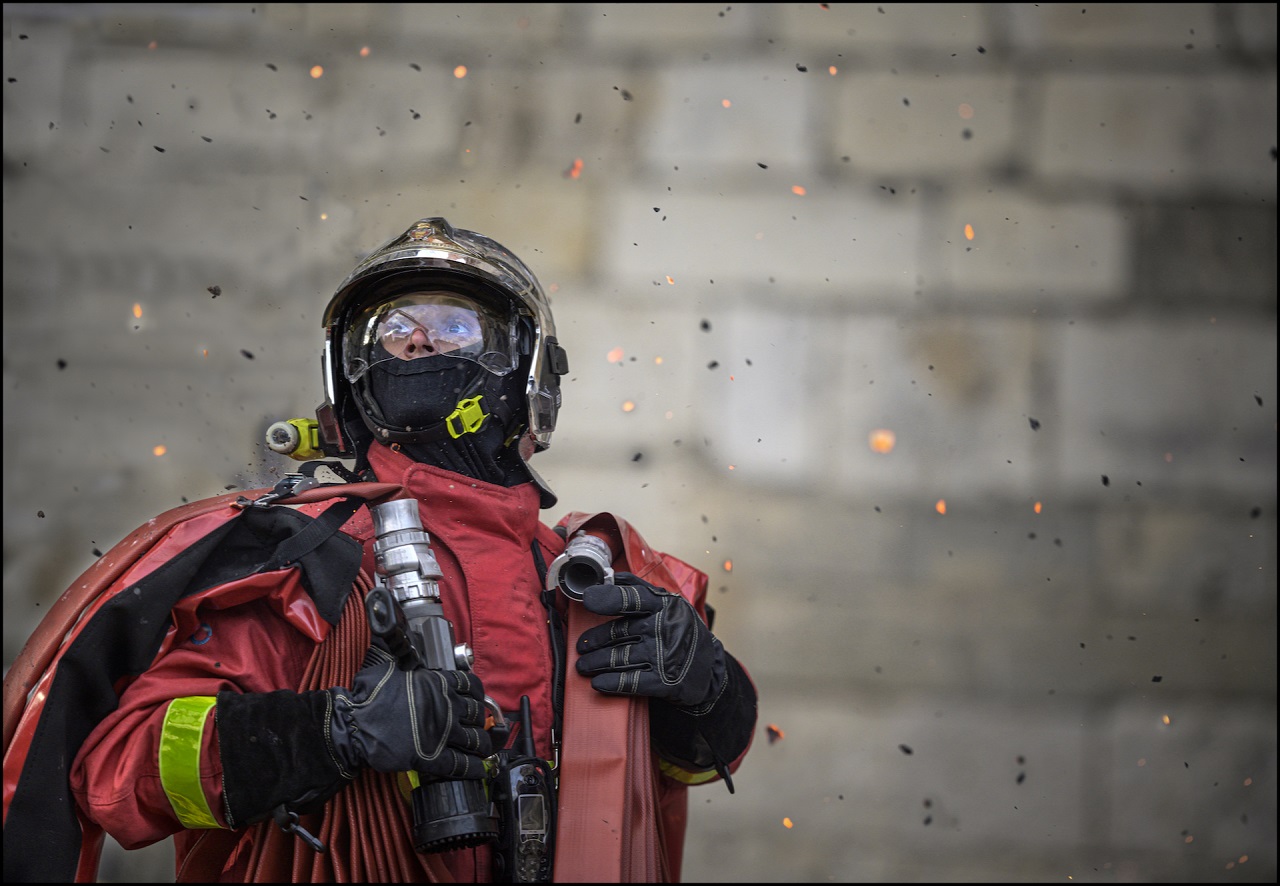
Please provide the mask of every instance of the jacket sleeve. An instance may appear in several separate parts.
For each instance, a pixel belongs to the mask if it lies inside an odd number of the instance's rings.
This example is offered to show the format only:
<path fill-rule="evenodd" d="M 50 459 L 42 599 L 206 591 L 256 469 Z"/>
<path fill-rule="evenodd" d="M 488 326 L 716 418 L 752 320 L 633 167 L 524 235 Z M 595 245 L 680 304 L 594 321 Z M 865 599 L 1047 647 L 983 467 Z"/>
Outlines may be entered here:
<path fill-rule="evenodd" d="M 714 706 L 704 714 L 695 715 L 656 699 L 650 701 L 651 732 L 659 758 L 660 769 L 664 775 L 686 784 L 702 784 L 736 772 L 751 745 L 757 719 L 757 696 L 754 684 L 741 664 L 726 650 L 727 679 L 724 690 Z"/>
<path fill-rule="evenodd" d="M 211 701 L 220 691 L 253 692 L 297 687 L 315 644 L 288 624 L 261 598 L 223 609 L 201 608 L 199 628 L 187 638 L 180 639 L 122 692 L 119 706 L 96 726 L 73 761 L 70 777 L 71 789 L 83 813 L 129 850 L 146 846 L 187 827 L 227 827 L 221 789 L 222 775 Z"/>

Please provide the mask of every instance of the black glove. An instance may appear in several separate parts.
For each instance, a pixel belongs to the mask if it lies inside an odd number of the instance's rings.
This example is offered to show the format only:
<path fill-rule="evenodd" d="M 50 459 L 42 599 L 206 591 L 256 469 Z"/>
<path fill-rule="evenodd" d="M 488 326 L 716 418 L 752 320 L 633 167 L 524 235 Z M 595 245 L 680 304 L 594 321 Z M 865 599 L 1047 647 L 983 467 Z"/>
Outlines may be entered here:
<path fill-rule="evenodd" d="M 329 727 L 329 739 L 343 767 L 352 771 L 364 766 L 383 772 L 416 771 L 443 779 L 477 779 L 485 777 L 483 759 L 492 753 L 490 737 L 485 730 L 484 693 L 480 679 L 467 671 L 417 668 L 408 671 L 400 670 L 389 653 L 374 645 L 367 653 L 362 670 L 356 676 L 351 689 L 332 689 L 334 715 Z"/>
<path fill-rule="evenodd" d="M 726 686 L 726 659 L 724 649 L 690 603 L 681 596 L 656 587 L 630 573 L 614 573 L 615 584 L 594 585 L 583 590 L 582 604 L 593 613 L 621 617 L 583 632 L 578 642 L 578 672 L 591 678 L 592 687 L 604 693 L 646 696 L 661 700 L 696 715 L 711 710 Z"/>
<path fill-rule="evenodd" d="M 491 753 L 491 743 L 484 726 L 483 690 L 479 679 L 466 671 L 399 670 L 388 652 L 371 646 L 350 690 L 341 687 L 300 693 L 284 690 L 265 693 L 218 693 L 216 719 L 223 773 L 224 798 L 230 826 L 236 828 L 261 820 L 283 803 L 293 810 L 308 811 L 337 792 L 365 766 L 384 772 L 415 770 L 442 778 L 480 778 L 485 774 L 482 759 Z"/>

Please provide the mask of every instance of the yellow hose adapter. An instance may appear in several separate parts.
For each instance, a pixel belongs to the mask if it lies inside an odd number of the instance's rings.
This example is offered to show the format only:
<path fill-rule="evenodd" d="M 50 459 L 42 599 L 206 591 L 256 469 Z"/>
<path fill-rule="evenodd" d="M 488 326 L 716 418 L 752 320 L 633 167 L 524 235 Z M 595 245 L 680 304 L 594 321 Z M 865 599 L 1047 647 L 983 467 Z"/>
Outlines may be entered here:
<path fill-rule="evenodd" d="M 318 422 L 314 419 L 296 418 L 285 421 L 278 421 L 269 426 L 265 436 L 268 447 L 273 451 L 299 461 L 304 461 L 324 457 L 320 444 Z"/>

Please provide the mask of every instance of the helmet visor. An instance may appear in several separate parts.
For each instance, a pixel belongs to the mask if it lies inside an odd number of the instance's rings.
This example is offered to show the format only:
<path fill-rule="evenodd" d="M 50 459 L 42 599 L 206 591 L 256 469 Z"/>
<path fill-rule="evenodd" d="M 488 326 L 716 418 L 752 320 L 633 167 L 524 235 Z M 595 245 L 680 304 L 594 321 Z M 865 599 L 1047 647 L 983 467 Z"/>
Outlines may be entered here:
<path fill-rule="evenodd" d="M 472 360 L 496 376 L 503 376 L 516 367 L 518 360 L 516 317 L 512 314 L 503 314 L 471 298 L 447 291 L 421 291 L 406 294 L 365 308 L 352 320 L 343 341 L 343 371 L 348 381 L 357 382 L 373 365 L 390 360 L 406 361 L 441 355 Z"/>

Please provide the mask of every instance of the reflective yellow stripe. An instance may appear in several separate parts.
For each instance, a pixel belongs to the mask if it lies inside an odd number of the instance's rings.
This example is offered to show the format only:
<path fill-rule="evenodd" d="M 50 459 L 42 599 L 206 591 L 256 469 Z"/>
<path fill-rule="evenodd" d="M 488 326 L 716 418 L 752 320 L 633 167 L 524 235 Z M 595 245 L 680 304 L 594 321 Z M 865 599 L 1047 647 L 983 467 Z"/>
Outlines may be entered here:
<path fill-rule="evenodd" d="M 161 735 L 158 759 L 161 782 L 176 815 L 185 828 L 221 828 L 210 809 L 200 779 L 201 752 L 204 726 L 209 711 L 216 703 L 216 697 L 198 696 L 174 699 L 170 702 L 165 718 Z"/>
<path fill-rule="evenodd" d="M 659 759 L 659 766 L 662 773 L 678 781 L 688 785 L 695 785 L 707 782 L 717 777 L 717 773 L 714 769 L 700 772 L 691 772 L 667 761 Z"/>

